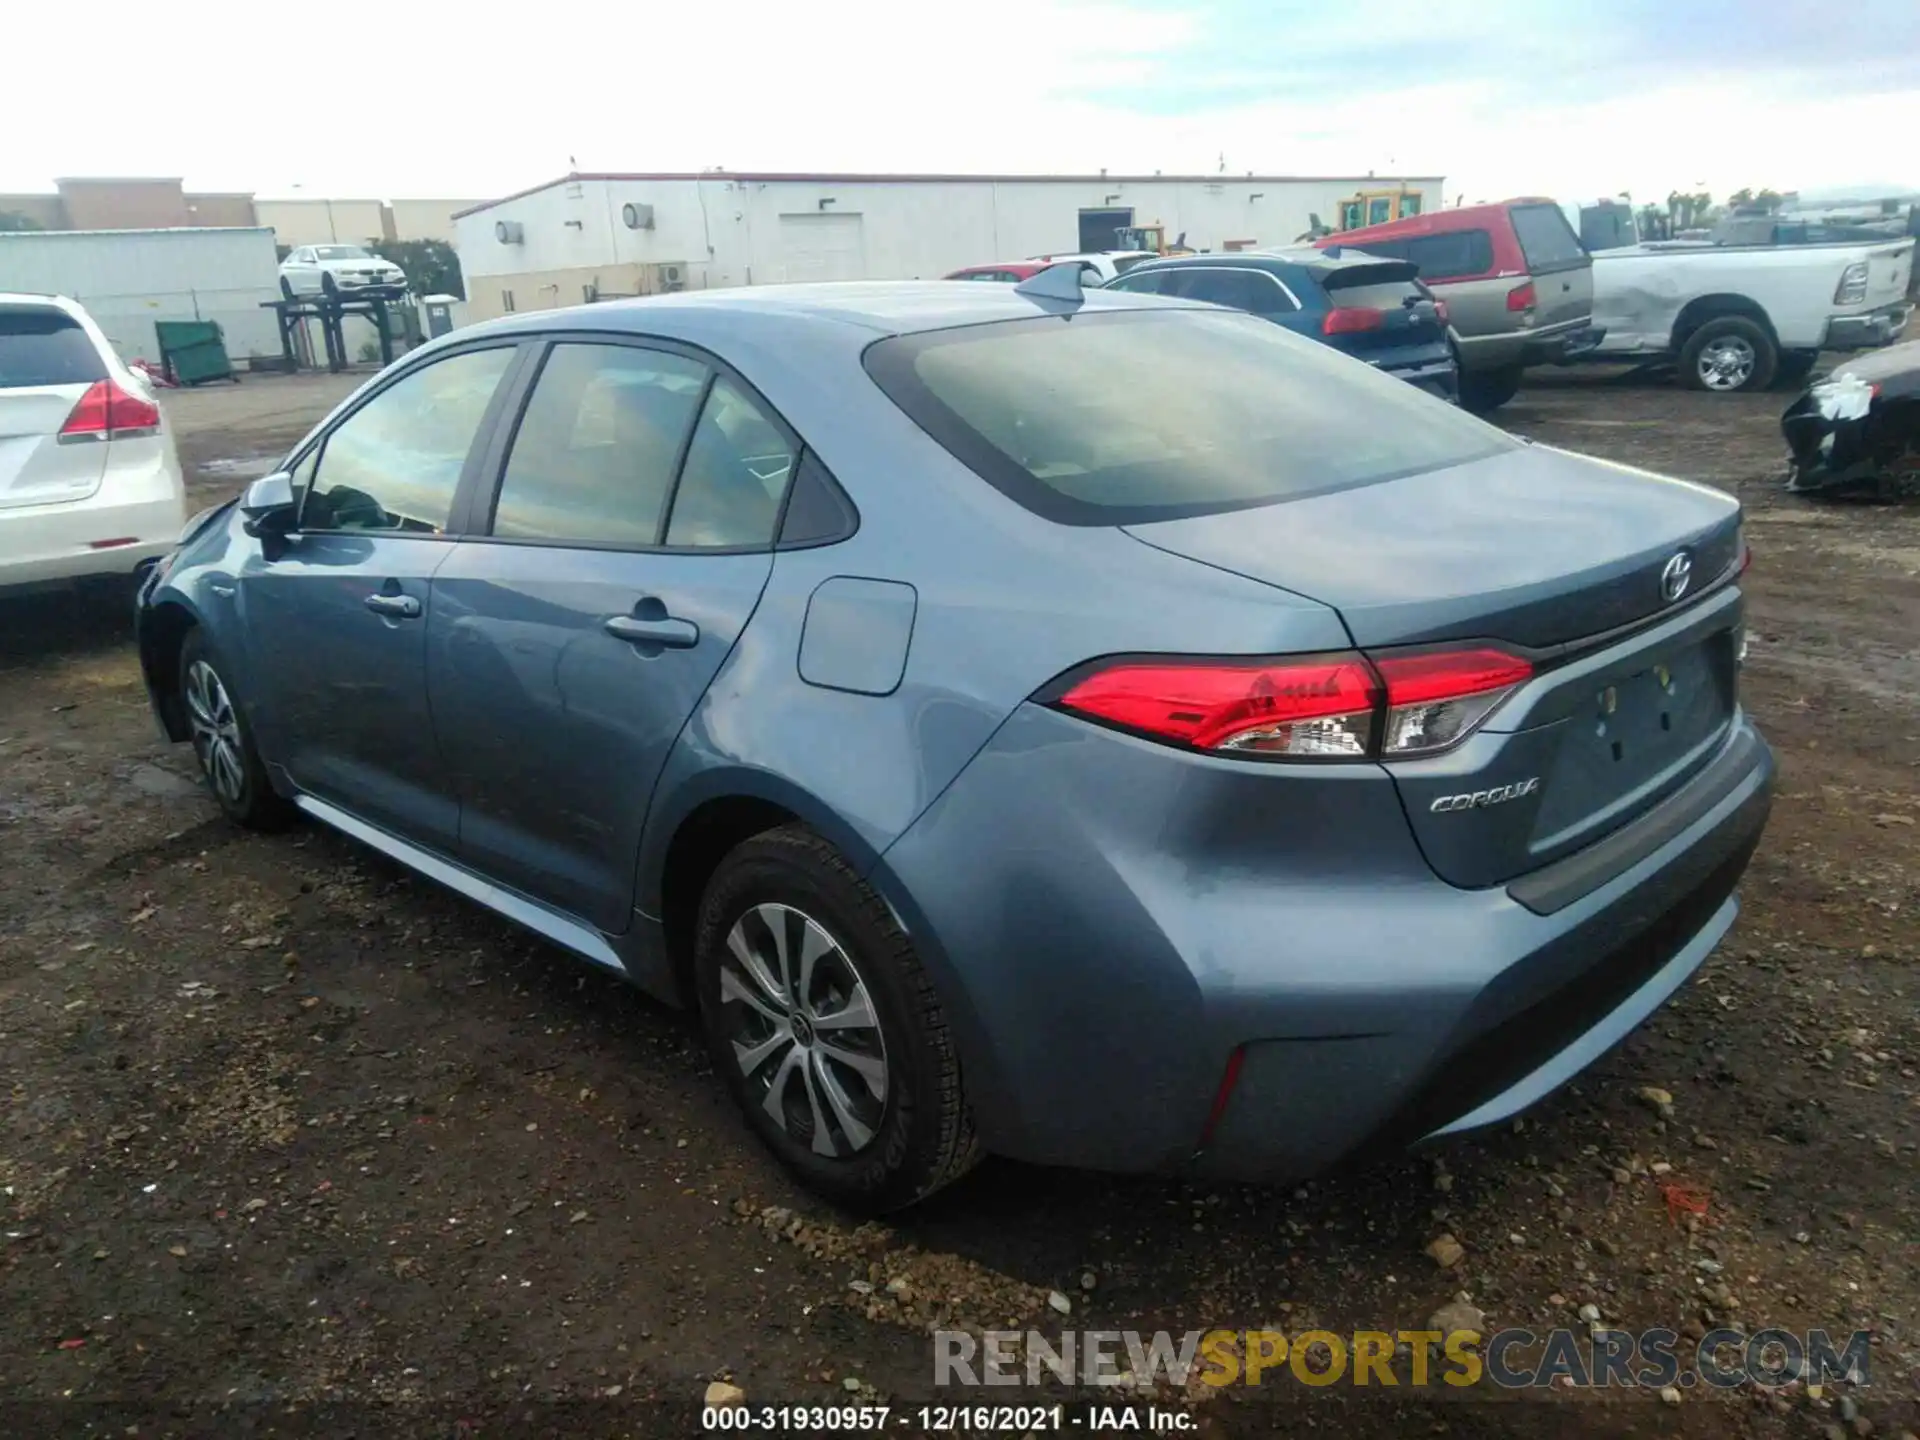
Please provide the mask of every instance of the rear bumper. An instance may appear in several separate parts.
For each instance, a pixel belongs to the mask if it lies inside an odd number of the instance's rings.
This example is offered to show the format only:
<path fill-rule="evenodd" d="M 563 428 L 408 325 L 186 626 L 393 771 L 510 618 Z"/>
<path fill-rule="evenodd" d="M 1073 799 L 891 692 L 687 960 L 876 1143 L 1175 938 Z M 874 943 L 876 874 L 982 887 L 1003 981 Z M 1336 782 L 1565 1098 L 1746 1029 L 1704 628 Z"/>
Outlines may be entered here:
<path fill-rule="evenodd" d="M 1378 365 L 1383 372 L 1416 385 L 1450 401 L 1458 400 L 1458 369 L 1450 355 L 1440 361 L 1403 365 Z"/>
<path fill-rule="evenodd" d="M 144 564 L 170 552 L 186 520 L 177 472 L 163 466 L 137 481 L 113 475 L 92 498 L 55 505 L 0 511 L 0 589 L 33 586 L 99 576 L 131 575 Z M 96 548 L 104 542 L 124 542 Z"/>
<path fill-rule="evenodd" d="M 1462 369 L 1472 371 L 1560 363 L 1584 357 L 1598 349 L 1606 331 L 1585 320 L 1574 320 L 1549 328 L 1511 330 L 1488 335 L 1460 337 Z"/>
<path fill-rule="evenodd" d="M 1864 314 L 1828 317 L 1821 348 L 1829 350 L 1846 350 L 1876 348 L 1890 343 L 1903 333 L 1913 311 L 1913 306 L 1902 303 Z"/>
<path fill-rule="evenodd" d="M 1493 1122 L 1552 1091 L 1625 1034 L 1692 973 L 1733 921 L 1733 889 L 1763 829 L 1773 784 L 1771 752 L 1741 715 L 1721 752 L 1693 781 L 1627 828 L 1668 832 L 1543 915 L 1505 889 L 1461 890 L 1440 881 L 1420 857 L 1386 778 L 1369 765 L 1319 767 L 1312 773 L 1190 757 L 1027 706 L 881 862 L 874 876 L 914 935 L 946 998 L 985 1144 L 1026 1160 L 1116 1170 L 1191 1169 L 1220 1178 L 1289 1179 L 1317 1172 L 1360 1151 Z M 1208 1118 L 1233 1052 L 1243 1055 L 1238 1079 L 1208 1138 Z"/>

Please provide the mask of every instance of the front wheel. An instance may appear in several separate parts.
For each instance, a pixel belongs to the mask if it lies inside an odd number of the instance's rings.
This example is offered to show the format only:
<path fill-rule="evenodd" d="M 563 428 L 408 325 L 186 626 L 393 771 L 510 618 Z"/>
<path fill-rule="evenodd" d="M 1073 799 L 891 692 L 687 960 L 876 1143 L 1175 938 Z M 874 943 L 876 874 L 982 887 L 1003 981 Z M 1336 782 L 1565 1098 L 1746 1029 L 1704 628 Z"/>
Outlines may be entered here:
<path fill-rule="evenodd" d="M 1769 333 L 1754 320 L 1738 315 L 1710 319 L 1691 334 L 1682 348 L 1679 369 L 1680 383 L 1689 388 L 1721 393 L 1762 390 L 1772 383 L 1778 362 L 1778 350 Z"/>
<path fill-rule="evenodd" d="M 321 288 L 327 299 L 334 300 L 338 298 L 338 285 L 332 273 L 323 272 L 321 276 Z"/>
<path fill-rule="evenodd" d="M 264 830 L 283 829 L 296 816 L 293 807 L 272 788 L 248 726 L 235 701 L 228 679 L 197 628 L 188 633 L 181 650 L 179 684 L 195 757 L 210 791 L 227 817 L 248 828 Z"/>
<path fill-rule="evenodd" d="M 279 279 L 279 285 L 283 298 L 287 300 L 292 300 L 296 298 L 294 288 L 290 279 L 283 275 Z"/>
<path fill-rule="evenodd" d="M 934 985 L 887 905 L 832 846 L 802 826 L 787 826 L 747 840 L 723 859 L 704 896 L 696 931 L 695 976 L 701 1021 L 711 1053 L 751 1125 L 773 1152 L 810 1188 L 851 1209 L 876 1214 L 914 1204 L 963 1174 L 978 1158 L 959 1063 Z"/>

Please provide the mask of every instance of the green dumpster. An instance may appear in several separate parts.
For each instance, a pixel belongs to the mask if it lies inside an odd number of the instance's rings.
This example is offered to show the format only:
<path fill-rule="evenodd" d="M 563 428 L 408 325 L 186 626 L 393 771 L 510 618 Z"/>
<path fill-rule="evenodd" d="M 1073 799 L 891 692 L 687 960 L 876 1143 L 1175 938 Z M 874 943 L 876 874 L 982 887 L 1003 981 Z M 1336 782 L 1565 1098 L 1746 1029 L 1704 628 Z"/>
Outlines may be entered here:
<path fill-rule="evenodd" d="M 155 327 L 162 365 L 180 385 L 193 385 L 216 379 L 237 379 L 224 343 L 223 331 L 216 321 L 155 321 Z"/>

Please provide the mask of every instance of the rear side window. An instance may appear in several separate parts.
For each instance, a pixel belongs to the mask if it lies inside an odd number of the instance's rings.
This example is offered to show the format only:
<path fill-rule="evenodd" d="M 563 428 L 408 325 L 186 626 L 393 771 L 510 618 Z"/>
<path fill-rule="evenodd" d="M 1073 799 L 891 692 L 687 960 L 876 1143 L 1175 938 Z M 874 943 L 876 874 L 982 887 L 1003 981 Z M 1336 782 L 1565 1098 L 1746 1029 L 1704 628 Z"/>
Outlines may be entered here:
<path fill-rule="evenodd" d="M 668 545 L 722 548 L 763 547 L 772 544 L 780 506 L 797 456 L 793 446 L 756 400 L 730 378 L 722 376 L 712 386 L 690 444 L 674 498 L 666 540 Z"/>
<path fill-rule="evenodd" d="M 869 347 L 864 362 L 879 387 L 950 452 L 987 481 L 1036 513 L 1066 524 L 1115 525 L 1265 504 L 1453 465 L 1501 451 L 1515 444 L 1500 432 L 1402 382 L 1248 315 L 1172 309 L 1044 317 L 894 337 Z"/>
<path fill-rule="evenodd" d="M 1415 265 L 1421 278 L 1427 281 L 1484 275 L 1494 268 L 1493 246 L 1489 232 L 1475 229 L 1413 238 L 1403 242 L 1404 248 L 1394 255 Z M 1376 246 L 1368 246 L 1368 253 L 1381 254 L 1389 253 Z"/>
<path fill-rule="evenodd" d="M 106 377 L 105 365 L 85 331 L 70 316 L 58 311 L 40 308 L 0 308 L 0 389 L 88 384 Z"/>
<path fill-rule="evenodd" d="M 1256 314 L 1291 313 L 1299 308 L 1270 274 L 1252 269 L 1210 269 L 1196 268 L 1165 271 L 1168 277 L 1159 293 L 1216 304 Z"/>
<path fill-rule="evenodd" d="M 1588 262 L 1588 257 L 1559 207 L 1550 205 L 1512 206 L 1510 213 L 1516 236 L 1530 272 L 1539 273 L 1578 266 Z"/>
<path fill-rule="evenodd" d="M 678 461 L 706 385 L 708 367 L 681 355 L 631 346 L 567 343 L 555 345 L 548 355 L 514 437 L 494 513 L 492 533 L 505 537 L 651 546 L 658 543 Z"/>

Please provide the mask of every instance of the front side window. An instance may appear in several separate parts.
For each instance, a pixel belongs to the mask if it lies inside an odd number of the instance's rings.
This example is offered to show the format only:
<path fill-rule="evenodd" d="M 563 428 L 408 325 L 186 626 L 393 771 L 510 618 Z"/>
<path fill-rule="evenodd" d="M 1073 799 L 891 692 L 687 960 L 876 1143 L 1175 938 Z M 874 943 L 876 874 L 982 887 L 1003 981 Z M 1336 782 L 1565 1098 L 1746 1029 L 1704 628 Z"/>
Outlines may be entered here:
<path fill-rule="evenodd" d="M 1020 320 L 894 337 L 871 346 L 863 358 L 873 380 L 922 428 L 982 478 L 1037 514 L 1068 524 L 1126 524 L 1267 504 L 1448 467 L 1504 451 L 1518 442 L 1395 378 L 1251 316 L 1194 310 L 1135 310 Z"/>
<path fill-rule="evenodd" d="M 457 354 L 421 367 L 380 392 L 329 432 L 301 512 L 303 530 L 397 531 L 420 534 L 443 534 L 449 520 L 459 480 L 495 390 L 513 358 L 513 348 L 503 346 Z"/>
<path fill-rule="evenodd" d="M 794 449 L 763 408 L 740 386 L 724 375 L 715 381 L 696 428 L 674 498 L 667 538 L 668 545 L 723 548 L 767 546 L 772 542 L 782 499 L 796 457 Z"/>
<path fill-rule="evenodd" d="M 1423 211 L 1422 196 L 1419 192 L 1407 192 L 1400 197 L 1400 211 L 1402 218 L 1409 218 L 1417 216 Z"/>
<path fill-rule="evenodd" d="M 679 354 L 620 345 L 563 342 L 550 350 L 514 437 L 494 513 L 492 533 L 504 537 L 650 546 L 657 545 L 678 459 L 707 381 L 707 366 Z"/>
<path fill-rule="evenodd" d="M 1392 204 L 1391 197 L 1374 197 L 1369 201 L 1368 214 L 1368 225 L 1388 223 L 1392 218 Z"/>

